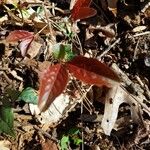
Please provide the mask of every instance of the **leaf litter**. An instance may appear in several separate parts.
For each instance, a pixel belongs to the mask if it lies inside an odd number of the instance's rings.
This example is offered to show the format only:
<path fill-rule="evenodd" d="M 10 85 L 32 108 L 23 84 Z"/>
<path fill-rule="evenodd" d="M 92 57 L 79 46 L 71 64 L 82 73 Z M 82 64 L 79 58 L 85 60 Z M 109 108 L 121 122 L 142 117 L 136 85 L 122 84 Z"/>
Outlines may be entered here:
<path fill-rule="evenodd" d="M 0 72 L 1 76 L 0 80 L 1 106 L 5 108 L 1 110 L 1 124 L 6 124 L 5 128 L 1 126 L 1 144 L 4 149 L 52 149 L 63 149 L 59 143 L 63 135 L 67 135 L 68 131 L 76 127 L 80 130 L 79 137 L 74 137 L 71 132 L 69 137 L 79 141 L 80 137 L 83 141 L 79 145 L 75 145 L 70 140 L 66 146 L 69 150 L 75 147 L 79 149 L 97 148 L 102 149 L 148 149 L 149 145 L 149 136 L 150 96 L 149 91 L 150 71 L 146 61 L 149 56 L 149 38 L 149 2 L 145 0 L 136 5 L 135 1 L 129 2 L 119 1 L 116 5 L 116 2 L 104 1 L 75 1 L 71 0 L 71 10 L 69 10 L 70 1 L 58 1 L 56 0 L 44 2 L 40 1 L 0 1 L 1 12 L 0 23 L 0 43 L 4 45 L 0 49 Z M 37 105 L 38 102 L 41 110 L 46 111 L 41 113 Z M 3 142 L 8 140 L 9 146 Z M 8 135 L 15 136 L 15 140 Z M 48 83 L 50 78 L 51 84 Z M 37 96 L 40 95 L 39 101 Z M 71 20 L 69 17 L 71 12 Z"/>

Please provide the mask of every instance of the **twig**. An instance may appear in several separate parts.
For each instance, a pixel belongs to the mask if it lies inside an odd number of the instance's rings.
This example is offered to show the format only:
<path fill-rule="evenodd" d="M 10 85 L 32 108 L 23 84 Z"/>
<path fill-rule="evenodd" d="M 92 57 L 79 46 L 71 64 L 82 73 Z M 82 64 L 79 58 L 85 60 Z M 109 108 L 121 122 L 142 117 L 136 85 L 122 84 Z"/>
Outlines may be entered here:
<path fill-rule="evenodd" d="M 76 34 L 75 38 L 76 38 L 80 47 L 81 53 L 81 55 L 84 55 L 82 45 L 80 40 L 77 34 Z"/>
<path fill-rule="evenodd" d="M 56 4 L 52 3 L 52 13 L 55 17 L 55 5 Z"/>
<path fill-rule="evenodd" d="M 70 10 L 63 10 L 57 7 L 53 6 L 49 6 L 45 7 L 47 8 L 59 11 L 60 12 L 63 14 L 67 14 L 66 15 L 70 14 Z"/>
<path fill-rule="evenodd" d="M 136 96 L 130 94 L 130 96 L 134 98 L 142 107 L 146 110 L 149 115 L 150 115 L 150 109 L 143 103 L 141 101 L 138 97 L 134 97 Z"/>
<path fill-rule="evenodd" d="M 37 32 L 34 36 L 35 37 L 40 34 L 43 30 L 47 28 L 48 25 L 45 25 L 41 30 Z"/>
<path fill-rule="evenodd" d="M 112 48 L 118 43 L 120 42 L 120 38 L 118 38 L 115 42 L 106 49 L 98 58 L 100 61 L 102 57 L 108 53 L 111 49 Z"/>
<path fill-rule="evenodd" d="M 24 17 L 22 11 L 23 10 L 19 7 L 18 6 L 19 13 L 20 11 L 22 21 L 22 25 L 24 25 Z"/>
<path fill-rule="evenodd" d="M 144 35 L 150 34 L 150 31 L 145 31 L 147 32 L 139 33 L 132 36 L 135 37 L 136 37 Z"/>
<path fill-rule="evenodd" d="M 50 23 L 49 19 L 46 8 L 45 7 L 43 2 L 42 6 L 44 10 L 45 15 L 48 25 L 51 37 L 53 43 L 55 40 L 53 34 L 51 22 Z"/>
<path fill-rule="evenodd" d="M 133 60 L 134 59 L 135 60 L 137 55 L 138 47 L 140 39 L 141 38 L 139 38 L 136 45 L 134 52 Z"/>
<path fill-rule="evenodd" d="M 149 2 L 143 7 L 145 8 L 141 8 L 143 9 L 140 11 L 144 13 L 150 6 L 150 2 Z"/>
<path fill-rule="evenodd" d="M 57 142 L 58 140 L 50 135 L 48 132 L 44 131 L 40 128 L 36 126 L 33 126 L 34 128 L 35 129 L 42 133 L 44 135 L 48 138 L 52 140 Z"/>
<path fill-rule="evenodd" d="M 135 77 L 136 79 L 144 90 L 146 95 L 146 98 L 147 96 L 150 101 L 150 92 L 148 86 L 143 83 L 139 76 L 136 75 Z"/>
<path fill-rule="evenodd" d="M 12 82 L 9 78 L 5 72 L 3 72 L 3 74 L 7 82 L 8 82 L 11 86 Z"/>
<path fill-rule="evenodd" d="M 85 100 L 86 103 L 89 108 L 89 109 L 88 109 L 84 103 L 82 103 L 85 108 L 87 109 L 87 112 L 88 110 L 90 114 L 92 112 L 89 110 L 92 110 L 91 106 L 89 105 L 92 105 L 86 96 L 89 91 L 90 91 L 93 86 L 93 85 L 90 86 L 87 90 L 87 91 L 82 92 L 82 90 L 80 86 L 76 81 L 75 84 L 75 89 L 76 87 L 79 92 L 81 96 L 80 100 L 81 98 L 81 103 L 83 99 L 84 100 Z"/>

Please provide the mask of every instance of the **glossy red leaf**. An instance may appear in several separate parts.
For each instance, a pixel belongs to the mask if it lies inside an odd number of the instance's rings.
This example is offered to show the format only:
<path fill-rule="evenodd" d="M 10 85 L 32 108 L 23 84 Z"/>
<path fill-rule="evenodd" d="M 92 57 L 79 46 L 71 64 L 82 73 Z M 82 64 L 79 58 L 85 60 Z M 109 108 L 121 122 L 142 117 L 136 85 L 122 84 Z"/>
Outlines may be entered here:
<path fill-rule="evenodd" d="M 82 7 L 77 14 L 73 16 L 73 20 L 84 19 L 91 17 L 95 15 L 96 15 L 96 10 L 92 8 L 86 7 Z"/>
<path fill-rule="evenodd" d="M 19 45 L 19 46 L 21 53 L 21 54 L 24 58 L 31 44 L 31 42 L 32 42 L 34 37 L 32 36 L 31 36 L 27 38 L 22 40 L 22 41 Z"/>
<path fill-rule="evenodd" d="M 31 32 L 30 32 L 23 30 L 15 30 L 11 32 L 10 32 L 6 39 L 6 41 L 11 42 L 17 42 L 17 41 L 26 39 L 30 37 L 33 37 L 33 33 Z"/>
<path fill-rule="evenodd" d="M 118 76 L 107 66 L 96 59 L 83 57 L 84 56 L 78 56 L 66 64 L 66 66 L 70 73 L 71 73 L 78 79 L 84 82 L 89 84 L 93 84 L 99 86 L 105 85 L 106 86 L 111 87 L 112 84 L 120 81 Z M 115 81 L 117 82 L 112 82 Z"/>
<path fill-rule="evenodd" d="M 43 72 L 40 78 L 40 82 L 39 95 L 38 105 L 41 111 L 44 111 L 48 109 L 50 105 L 54 100 L 54 99 L 62 93 L 66 86 L 68 81 L 68 73 L 64 66 L 60 64 L 55 64 L 57 65 L 51 66 L 46 70 Z"/>
<path fill-rule="evenodd" d="M 95 15 L 96 14 L 96 10 L 92 8 L 89 8 L 91 1 L 92 0 L 77 0 L 71 12 L 71 18 L 74 22 L 75 21 L 79 19 L 83 19 L 91 17 Z"/>
<path fill-rule="evenodd" d="M 76 0 L 74 7 L 74 9 L 77 9 L 78 8 L 90 6 L 92 0 Z"/>

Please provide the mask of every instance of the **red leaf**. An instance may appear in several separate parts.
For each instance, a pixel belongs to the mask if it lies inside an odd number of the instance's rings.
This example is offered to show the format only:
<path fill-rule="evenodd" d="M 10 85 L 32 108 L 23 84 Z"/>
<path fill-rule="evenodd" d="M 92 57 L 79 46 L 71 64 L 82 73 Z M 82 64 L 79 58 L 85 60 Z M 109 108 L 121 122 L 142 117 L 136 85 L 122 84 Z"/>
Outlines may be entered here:
<path fill-rule="evenodd" d="M 78 79 L 86 83 L 90 84 L 94 84 L 98 86 L 100 86 L 104 85 L 109 87 L 111 86 L 113 82 L 112 82 L 113 80 L 118 82 L 120 81 L 118 76 L 107 66 L 104 64 L 103 64 L 97 60 L 92 58 L 88 58 L 81 56 L 77 56 L 71 61 L 66 64 L 66 66 L 71 74 L 72 72 L 74 76 Z"/>
<path fill-rule="evenodd" d="M 95 15 L 96 14 L 96 10 L 91 8 L 89 8 L 91 1 L 92 0 L 77 0 L 72 10 L 71 14 L 71 18 L 74 22 L 75 21 L 79 19 L 83 19 L 91 17 Z"/>
<path fill-rule="evenodd" d="M 63 65 L 59 64 L 55 64 L 57 65 L 51 66 L 46 70 L 45 70 L 40 78 L 40 82 L 39 95 L 38 105 L 41 111 L 44 111 L 48 109 L 50 105 L 54 100 L 54 99 L 62 93 L 66 86 L 68 81 L 68 73 L 66 69 Z"/>
<path fill-rule="evenodd" d="M 74 6 L 75 9 L 82 7 L 85 7 L 90 6 L 92 0 L 76 0 L 76 2 Z"/>
<path fill-rule="evenodd" d="M 95 13 L 97 13 L 95 9 L 87 7 L 82 7 L 76 15 L 75 17 L 74 15 L 74 20 L 83 19 L 91 17 L 95 15 L 97 14 Z"/>
<path fill-rule="evenodd" d="M 19 46 L 21 53 L 21 54 L 24 58 L 31 44 L 31 42 L 32 42 L 34 37 L 32 36 L 31 36 L 27 38 L 22 40 L 22 41 L 19 45 Z"/>
<path fill-rule="evenodd" d="M 23 40 L 30 37 L 33 37 L 33 33 L 23 30 L 15 30 L 11 32 L 10 32 L 6 39 L 8 42 L 16 42 L 20 40 Z"/>

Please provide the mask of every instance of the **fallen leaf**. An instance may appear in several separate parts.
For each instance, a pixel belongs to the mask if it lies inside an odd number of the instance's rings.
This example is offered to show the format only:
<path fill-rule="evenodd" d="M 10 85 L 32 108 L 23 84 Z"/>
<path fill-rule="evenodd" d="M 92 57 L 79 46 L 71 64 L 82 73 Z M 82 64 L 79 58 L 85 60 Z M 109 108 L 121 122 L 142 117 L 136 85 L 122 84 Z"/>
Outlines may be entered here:
<path fill-rule="evenodd" d="M 20 42 L 19 46 L 21 53 L 21 54 L 24 58 L 30 46 L 32 41 L 33 41 L 34 37 L 33 33 L 31 32 L 30 32 L 23 30 L 15 30 L 11 32 L 10 33 L 7 37 L 6 40 L 8 42 L 16 42 L 21 41 L 21 44 Z"/>
<path fill-rule="evenodd" d="M 24 40 L 29 38 L 29 40 L 32 36 L 33 38 L 33 34 L 34 33 L 23 30 L 15 30 L 11 32 L 10 32 L 6 39 L 7 42 L 16 42 L 20 40 Z"/>
<path fill-rule="evenodd" d="M 15 70 L 11 70 L 13 71 L 10 71 L 10 74 L 16 79 L 20 81 L 24 81 L 23 80 L 20 76 L 18 76 L 16 71 Z"/>
<path fill-rule="evenodd" d="M 118 113 L 118 111 L 120 104 L 125 103 L 129 104 L 131 108 L 131 116 L 134 122 L 140 124 L 142 123 L 142 120 L 140 116 L 139 110 L 139 106 L 136 101 L 125 89 L 120 86 L 117 85 L 117 86 L 112 87 L 108 92 L 106 96 L 105 102 L 105 106 L 104 115 L 102 120 L 101 127 L 103 128 L 104 132 L 106 135 L 110 135 L 111 132 L 114 126 L 117 119 Z"/>
<path fill-rule="evenodd" d="M 0 142 L 0 150 L 10 150 L 10 147 L 11 143 L 9 141 L 5 140 L 1 141 Z"/>
<path fill-rule="evenodd" d="M 60 121 L 60 119 L 64 117 L 65 110 L 66 110 L 67 108 L 69 112 L 69 109 L 68 109 L 71 105 L 70 104 L 70 100 L 68 95 L 62 94 L 55 98 L 55 99 L 50 106 L 46 111 L 41 113 L 37 118 L 41 124 L 47 124 L 51 125 L 56 123 Z M 31 104 L 29 104 L 30 110 L 32 115 L 38 115 L 40 112 L 39 107 L 38 109 L 37 105 Z M 49 129 L 49 126 L 48 127 Z"/>
<path fill-rule="evenodd" d="M 118 0 L 107 0 L 108 4 L 108 8 L 111 12 L 112 10 L 112 12 L 116 17 L 117 13 L 117 4 Z"/>
<path fill-rule="evenodd" d="M 57 143 L 55 143 L 52 141 L 47 139 L 43 144 L 42 142 L 42 150 L 58 150 L 58 148 L 56 144 Z"/>
<path fill-rule="evenodd" d="M 32 42 L 31 40 L 31 43 L 27 52 L 27 53 L 30 57 L 30 59 L 32 59 L 37 56 L 38 52 L 39 54 L 40 49 L 42 46 L 42 44 L 37 42 L 33 40 Z"/>
<path fill-rule="evenodd" d="M 22 40 L 22 41 L 19 45 L 19 46 L 21 53 L 21 54 L 24 58 L 25 56 L 26 55 L 29 48 L 34 38 L 35 37 L 31 36 L 27 38 Z"/>
<path fill-rule="evenodd" d="M 113 23 L 109 24 L 105 26 L 99 26 L 93 27 L 95 26 L 90 26 L 89 28 L 93 33 L 93 31 L 102 33 L 104 37 L 105 36 L 109 38 L 111 38 L 115 37 L 116 34 L 115 29 L 115 24 L 111 24 Z M 100 36 L 102 36 L 101 34 Z"/>
<path fill-rule="evenodd" d="M 136 32 L 140 32 L 146 29 L 148 27 L 144 26 L 138 26 L 132 29 L 134 30 L 131 31 Z"/>
<path fill-rule="evenodd" d="M 6 4 L 16 4 L 20 2 L 20 0 L 4 0 Z M 34 3 L 42 3 L 42 1 L 40 0 L 22 0 L 21 2 Z"/>

